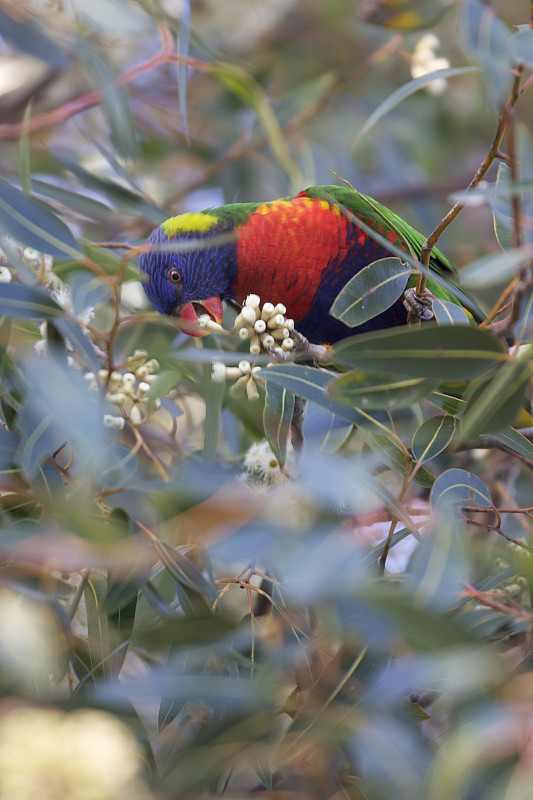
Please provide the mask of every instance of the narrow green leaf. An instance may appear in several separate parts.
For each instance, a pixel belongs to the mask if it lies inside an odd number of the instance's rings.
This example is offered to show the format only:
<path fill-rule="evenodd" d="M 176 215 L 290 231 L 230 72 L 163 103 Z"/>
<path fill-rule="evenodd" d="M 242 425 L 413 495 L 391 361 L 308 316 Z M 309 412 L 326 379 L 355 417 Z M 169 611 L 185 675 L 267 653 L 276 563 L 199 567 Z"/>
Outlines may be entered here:
<path fill-rule="evenodd" d="M 374 125 L 406 98 L 428 85 L 434 80 L 441 78 L 447 79 L 455 76 L 479 71 L 477 67 L 462 67 L 460 68 L 454 68 L 437 70 L 410 81 L 391 94 L 381 104 L 371 115 L 354 141 L 351 147 L 355 147 Z"/>
<path fill-rule="evenodd" d="M 509 48 L 513 58 L 519 64 L 526 64 L 529 68 L 533 67 L 533 30 L 529 29 L 521 30 L 511 36 L 509 43 Z"/>
<path fill-rule="evenodd" d="M 505 445 L 519 455 L 527 459 L 533 463 L 533 443 L 528 439 L 510 426 L 506 426 L 503 431 L 492 434 L 493 438 Z"/>
<path fill-rule="evenodd" d="M 143 647 L 154 648 L 169 646 L 174 648 L 192 646 L 205 643 L 226 636 L 237 628 L 236 620 L 221 616 L 210 615 L 205 617 L 184 617 L 170 621 L 148 628 L 141 629 L 134 637 L 135 644 Z"/>
<path fill-rule="evenodd" d="M 19 155 L 18 170 L 22 190 L 25 194 L 30 195 L 32 190 L 31 179 L 31 166 L 30 143 L 30 138 L 28 132 L 28 124 L 31 118 L 32 108 L 32 101 L 30 100 L 25 109 L 23 120 L 23 132 L 19 141 Z"/>
<path fill-rule="evenodd" d="M 396 379 L 380 374 L 358 370 L 353 370 L 333 380 L 329 386 L 329 395 L 336 402 L 346 405 L 357 405 L 365 409 L 380 409 L 391 410 L 395 408 L 405 408 L 425 397 L 436 387 L 436 381 L 430 381 L 419 378 Z"/>
<path fill-rule="evenodd" d="M 428 323 L 416 327 L 364 334 L 341 341 L 334 346 L 334 356 L 343 365 L 409 377 L 433 378 L 442 381 L 469 379 L 483 373 L 506 358 L 505 350 L 500 340 L 489 332 L 476 328 L 457 325 L 451 326 L 438 326 Z"/>
<path fill-rule="evenodd" d="M 481 479 L 474 474 L 465 470 L 452 468 L 446 471 L 437 478 L 432 489 L 430 499 L 432 504 L 435 508 L 451 505 L 474 505 L 484 508 L 490 508 L 493 504 L 489 491 Z"/>
<path fill-rule="evenodd" d="M 331 315 L 351 327 L 360 325 L 384 311 L 394 304 L 402 294 L 405 288 L 412 269 L 398 258 L 385 258 L 374 262 L 360 270 L 343 288 L 332 305 L 330 311 Z"/>
<path fill-rule="evenodd" d="M 415 458 L 420 464 L 428 461 L 435 457 L 445 449 L 452 439 L 455 429 L 455 421 L 453 417 L 449 415 L 440 415 L 432 417 L 427 420 L 418 428 L 413 437 L 412 444 L 412 451 Z"/>
<path fill-rule="evenodd" d="M 285 466 L 287 446 L 295 401 L 294 393 L 278 385 L 272 381 L 268 380 L 263 417 L 264 430 L 273 452 L 277 459 L 281 469 Z"/>

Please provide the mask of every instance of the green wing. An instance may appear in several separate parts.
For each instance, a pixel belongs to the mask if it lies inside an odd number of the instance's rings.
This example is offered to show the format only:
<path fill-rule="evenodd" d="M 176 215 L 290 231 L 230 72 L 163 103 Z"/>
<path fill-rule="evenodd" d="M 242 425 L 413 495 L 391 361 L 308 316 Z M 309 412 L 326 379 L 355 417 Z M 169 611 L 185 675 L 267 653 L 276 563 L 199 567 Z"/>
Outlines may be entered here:
<path fill-rule="evenodd" d="M 372 198 L 349 188 L 330 185 L 311 187 L 305 190 L 308 196 L 338 203 L 371 224 L 376 223 L 381 223 L 385 229 L 394 230 L 403 241 L 406 248 L 419 258 L 426 237 L 403 220 L 388 208 Z M 432 271 L 446 279 L 450 286 L 449 291 L 439 283 L 428 278 L 427 285 L 429 291 L 439 298 L 453 302 L 466 308 L 478 322 L 484 319 L 484 314 L 477 304 L 460 287 L 457 280 L 457 272 L 448 259 L 438 248 L 434 247 L 431 253 L 429 266 Z M 454 294 L 454 289 L 459 289 L 460 299 Z"/>

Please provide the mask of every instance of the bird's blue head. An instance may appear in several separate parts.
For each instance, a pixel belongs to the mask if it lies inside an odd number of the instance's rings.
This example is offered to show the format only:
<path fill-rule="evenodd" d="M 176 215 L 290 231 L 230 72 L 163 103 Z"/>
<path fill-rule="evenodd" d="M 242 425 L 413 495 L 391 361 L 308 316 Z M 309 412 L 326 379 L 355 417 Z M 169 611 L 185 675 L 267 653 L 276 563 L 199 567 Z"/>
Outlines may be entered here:
<path fill-rule="evenodd" d="M 151 233 L 147 241 L 147 250 L 139 257 L 139 267 L 146 277 L 143 288 L 152 306 L 162 314 L 177 317 L 177 326 L 193 336 L 205 334 L 197 325 L 198 313 L 208 313 L 213 320 L 220 323 L 223 313 L 222 300 L 232 296 L 231 288 L 235 280 L 237 271 L 237 247 L 235 234 L 232 229 L 222 225 L 215 214 L 201 212 L 184 214 L 169 219 Z"/>

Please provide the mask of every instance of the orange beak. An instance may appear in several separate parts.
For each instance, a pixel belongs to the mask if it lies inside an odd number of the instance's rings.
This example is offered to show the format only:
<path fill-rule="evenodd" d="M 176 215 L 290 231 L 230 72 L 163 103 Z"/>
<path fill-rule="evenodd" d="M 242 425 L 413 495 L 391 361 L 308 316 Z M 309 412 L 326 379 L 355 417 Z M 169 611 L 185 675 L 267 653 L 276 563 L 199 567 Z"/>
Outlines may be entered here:
<path fill-rule="evenodd" d="M 222 303 L 219 297 L 213 297 L 200 301 L 193 301 L 184 305 L 177 319 L 177 327 L 182 331 L 191 336 L 199 337 L 208 335 L 209 331 L 199 326 L 198 321 L 198 315 L 204 313 L 208 314 L 211 319 L 220 324 L 223 317 L 223 308 Z"/>

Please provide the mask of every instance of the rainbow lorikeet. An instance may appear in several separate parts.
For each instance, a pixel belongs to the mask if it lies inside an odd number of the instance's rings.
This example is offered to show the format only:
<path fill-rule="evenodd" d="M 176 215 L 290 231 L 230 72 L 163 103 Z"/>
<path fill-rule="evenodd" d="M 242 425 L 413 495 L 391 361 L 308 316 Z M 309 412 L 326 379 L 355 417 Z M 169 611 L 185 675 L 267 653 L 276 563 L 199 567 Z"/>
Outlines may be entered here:
<path fill-rule="evenodd" d="M 402 250 L 419 254 L 425 238 L 391 211 L 372 199 L 348 188 L 333 186 L 314 186 L 294 196 L 264 203 L 238 203 L 172 217 L 153 231 L 148 240 L 153 249 L 142 254 L 138 262 L 147 279 L 143 285 L 148 298 L 156 310 L 163 314 L 175 316 L 179 327 L 194 335 L 202 335 L 195 325 L 197 313 L 208 313 L 218 323 L 223 318 L 222 300 L 235 300 L 241 304 L 250 292 L 259 295 L 261 299 L 284 304 L 298 331 L 314 344 L 330 344 L 355 333 L 382 329 L 405 324 L 408 312 L 401 298 L 388 309 L 356 328 L 348 326 L 329 314 L 332 304 L 344 285 L 361 269 L 374 261 L 390 256 L 390 252 L 356 224 L 355 217 Z M 430 263 L 432 270 L 453 280 L 455 271 L 444 255 L 434 247 Z M 446 300 L 458 302 L 439 285 L 428 280 L 429 291 Z"/>

